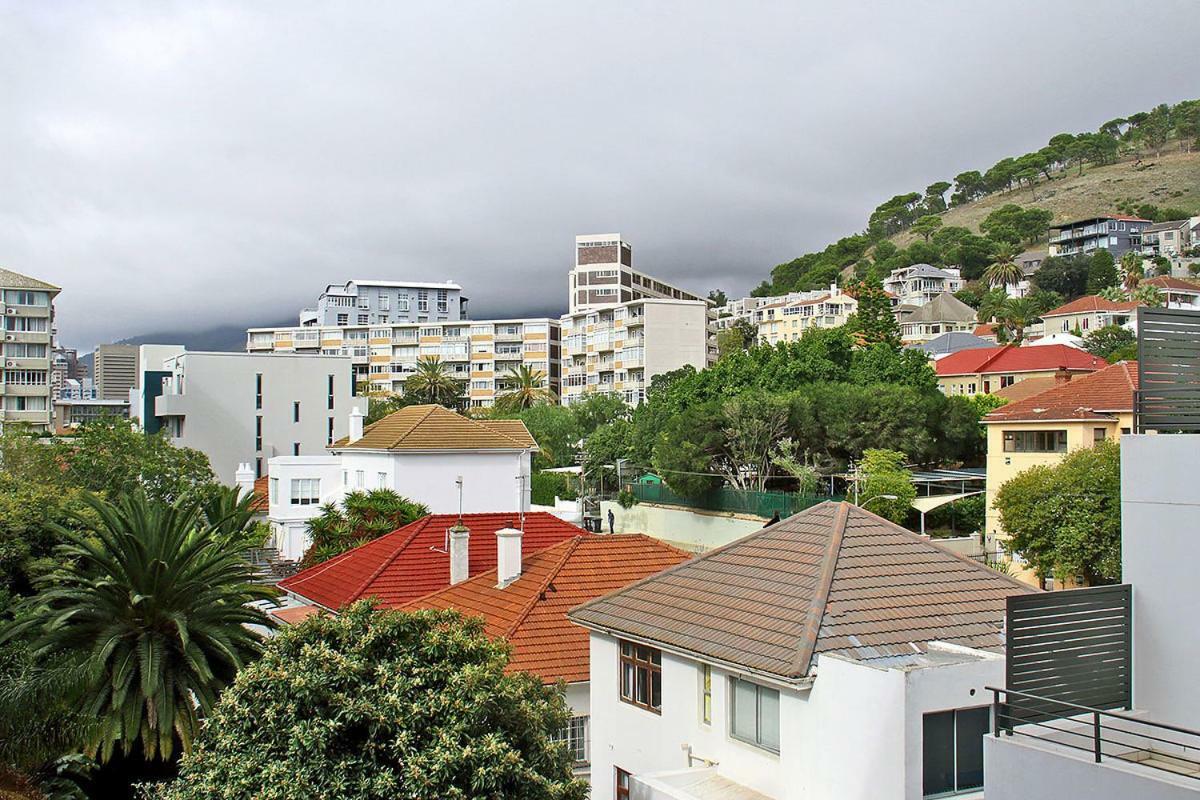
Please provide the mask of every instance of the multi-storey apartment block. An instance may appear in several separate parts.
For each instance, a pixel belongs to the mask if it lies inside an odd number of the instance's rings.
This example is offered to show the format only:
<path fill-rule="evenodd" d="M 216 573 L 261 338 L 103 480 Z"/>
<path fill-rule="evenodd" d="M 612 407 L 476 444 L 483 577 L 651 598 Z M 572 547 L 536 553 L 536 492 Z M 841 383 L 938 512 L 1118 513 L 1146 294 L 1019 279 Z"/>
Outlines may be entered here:
<path fill-rule="evenodd" d="M 834 285 L 828 291 L 805 293 L 763 306 L 756 311 L 753 317 L 757 327 L 759 341 L 772 345 L 781 342 L 796 341 L 810 328 L 833 328 L 846 324 L 849 316 L 857 311 L 857 301 Z"/>
<path fill-rule="evenodd" d="M 316 308 L 301 310 L 300 319 L 301 326 L 346 326 L 383 325 L 410 322 L 452 322 L 467 319 L 468 298 L 462 296 L 460 286 L 452 282 L 436 283 L 352 280 L 342 284 L 329 284 L 318 299 Z"/>
<path fill-rule="evenodd" d="M 883 288 L 894 296 L 898 305 L 923 306 L 945 292 L 953 293 L 963 288 L 964 282 L 959 269 L 954 267 L 939 268 L 924 263 L 912 265 L 894 270 L 883 282 Z"/>
<path fill-rule="evenodd" d="M 613 306 L 568 314 L 562 317 L 564 379 L 561 396 L 564 404 L 574 403 L 594 393 L 615 395 L 632 405 L 641 404 L 653 376 L 689 365 L 701 370 L 717 359 L 710 322 L 712 315 L 706 300 L 643 299 Z"/>
<path fill-rule="evenodd" d="M 0 269 L 0 312 L 3 316 L 3 379 L 0 383 L 0 427 L 7 422 L 29 423 L 35 430 L 44 431 L 50 429 L 52 412 L 51 391 L 51 354 L 54 330 L 54 299 L 60 291 L 59 287 L 9 270 Z"/>
<path fill-rule="evenodd" d="M 644 298 L 661 298 L 707 302 L 705 299 L 632 268 L 632 248 L 618 233 L 577 236 L 575 264 L 569 275 L 569 315 Z"/>
<path fill-rule="evenodd" d="M 1106 249 L 1117 259 L 1128 250 L 1142 250 L 1142 233 L 1153 224 L 1150 220 L 1124 216 L 1100 216 L 1050 227 L 1048 250 L 1050 256 L 1065 256 L 1080 253 L 1089 253 L 1099 249 Z"/>
<path fill-rule="evenodd" d="M 561 361 L 559 321 L 547 318 L 357 325 L 312 326 L 292 328 L 257 328 L 248 330 L 247 351 L 254 353 L 301 353 L 350 356 L 356 385 L 368 384 L 370 391 L 403 393 L 404 381 L 415 372 L 420 358 L 436 356 L 445 364 L 448 372 L 463 383 L 464 396 L 472 406 L 490 407 L 505 388 L 505 378 L 513 368 L 524 365 L 545 375 L 548 388 L 559 393 Z"/>
<path fill-rule="evenodd" d="M 130 391 L 139 386 L 138 363 L 138 346 L 125 344 L 103 344 L 97 346 L 94 353 L 94 362 L 95 384 L 101 398 L 108 399 L 128 399 Z"/>

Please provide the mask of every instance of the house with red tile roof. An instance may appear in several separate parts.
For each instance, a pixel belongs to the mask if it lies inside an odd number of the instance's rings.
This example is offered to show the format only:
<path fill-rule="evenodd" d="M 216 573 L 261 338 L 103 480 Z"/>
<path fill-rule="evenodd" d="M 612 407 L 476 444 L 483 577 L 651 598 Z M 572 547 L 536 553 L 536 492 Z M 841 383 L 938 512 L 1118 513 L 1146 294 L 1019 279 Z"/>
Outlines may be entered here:
<path fill-rule="evenodd" d="M 1165 307 L 1170 308 L 1188 310 L 1195 310 L 1200 309 L 1200 283 L 1166 275 L 1161 275 L 1141 281 L 1140 286 L 1150 286 L 1157 289 Z"/>
<path fill-rule="evenodd" d="M 1079 349 L 1060 344 L 1036 346 L 1018 346 L 1009 344 L 1002 346 L 964 350 L 939 359 L 934 365 L 940 389 L 947 395 L 962 395 L 987 394 L 1032 377 L 1065 376 L 1092 372 L 1107 365 L 1105 361 Z"/>
<path fill-rule="evenodd" d="M 1143 304 L 1137 301 L 1112 301 L 1098 295 L 1088 295 L 1067 303 L 1041 315 L 1044 323 L 1044 330 L 1047 335 L 1057 332 L 1077 332 L 1084 336 L 1095 330 L 1112 325 L 1123 326 L 1135 321 L 1136 308 Z"/>
<path fill-rule="evenodd" d="M 994 552 L 1005 535 L 993 503 L 999 488 L 1018 473 L 1034 466 L 1057 464 L 1068 452 L 1129 433 L 1133 426 L 1134 393 L 1138 387 L 1137 362 L 1123 361 L 1081 376 L 1075 375 L 1050 385 L 1043 391 L 1013 401 L 987 414 L 983 421 L 987 430 L 986 491 L 987 504 L 985 529 L 988 550 Z"/>
<path fill-rule="evenodd" d="M 513 649 L 508 670 L 530 672 L 548 683 L 566 683 L 566 698 L 572 712 L 566 736 L 575 758 L 577 774 L 586 774 L 589 761 L 590 677 L 589 635 L 566 618 L 570 609 L 691 559 L 691 554 L 641 534 L 578 535 L 514 561 L 504 558 L 505 536 L 515 532 L 498 532 L 502 554 L 497 567 L 398 607 L 403 610 L 452 609 L 483 618 L 487 635 L 507 640 Z M 469 537 L 473 546 L 478 537 L 474 530 Z"/>

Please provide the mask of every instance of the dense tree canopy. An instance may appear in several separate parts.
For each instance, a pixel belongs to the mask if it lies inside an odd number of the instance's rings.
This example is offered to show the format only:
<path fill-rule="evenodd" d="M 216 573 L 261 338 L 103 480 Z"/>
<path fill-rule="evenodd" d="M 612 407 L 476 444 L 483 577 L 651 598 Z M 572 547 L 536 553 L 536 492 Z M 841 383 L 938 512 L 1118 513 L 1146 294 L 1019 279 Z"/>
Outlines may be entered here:
<path fill-rule="evenodd" d="M 327 503 L 321 506 L 320 514 L 309 520 L 307 524 L 312 543 L 302 558 L 302 566 L 307 567 L 320 563 L 408 524 L 429 514 L 428 508 L 422 504 L 414 502 L 389 489 L 378 488 L 366 491 L 352 491 L 346 494 L 340 503 Z"/>
<path fill-rule="evenodd" d="M 554 736 L 567 723 L 568 711 L 560 691 L 525 673 L 506 673 L 508 645 L 486 638 L 481 620 L 450 611 L 382 612 L 360 602 L 337 616 L 315 616 L 273 638 L 261 659 L 241 672 L 221 700 L 193 751 L 184 758 L 179 780 L 157 793 L 158 800 L 309 800 L 321 797 L 348 800 L 468 800 L 583 800 L 587 784 L 572 777 L 567 747 Z"/>

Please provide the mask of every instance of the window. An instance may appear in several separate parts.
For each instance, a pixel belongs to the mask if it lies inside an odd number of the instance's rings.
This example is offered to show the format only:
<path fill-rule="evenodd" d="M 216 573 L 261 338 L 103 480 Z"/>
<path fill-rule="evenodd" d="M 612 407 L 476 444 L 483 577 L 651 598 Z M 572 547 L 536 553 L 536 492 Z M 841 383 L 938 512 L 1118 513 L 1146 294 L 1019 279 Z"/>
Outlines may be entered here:
<path fill-rule="evenodd" d="M 1031 452 L 1046 453 L 1067 452 L 1067 430 L 1047 430 L 1045 431 L 1003 431 L 1003 452 Z"/>
<path fill-rule="evenodd" d="M 331 374 L 327 376 L 327 406 L 328 410 L 333 410 L 335 401 L 334 394 L 335 380 L 335 376 Z"/>
<path fill-rule="evenodd" d="M 1015 377 L 1011 375 L 1002 376 L 1000 378 L 1000 388 L 1005 388 L 1014 384 L 1015 382 Z"/>
<path fill-rule="evenodd" d="M 365 325 L 369 324 L 369 314 L 357 314 L 357 325 Z"/>
<path fill-rule="evenodd" d="M 365 487 L 365 471 L 361 470 L 357 470 L 355 474 L 355 484 L 356 488 L 361 489 Z"/>
<path fill-rule="evenodd" d="M 256 457 L 255 462 L 255 478 L 262 478 L 263 476 L 262 464 L 263 460 L 261 457 Z"/>
<path fill-rule="evenodd" d="M 731 678 L 731 697 L 730 734 L 735 738 L 774 752 L 779 752 L 779 692 L 739 678 Z"/>
<path fill-rule="evenodd" d="M 334 435 L 334 418 L 330 416 L 327 420 L 327 445 L 333 443 Z"/>
<path fill-rule="evenodd" d="M 24 332 L 46 332 L 48 329 L 48 319 L 45 317 L 32 317 L 6 316 L 4 320 L 5 324 L 5 330 L 9 331 Z"/>
<path fill-rule="evenodd" d="M 336 325 L 341 326 L 348 325 L 348 313 L 338 313 L 336 316 Z"/>
<path fill-rule="evenodd" d="M 390 311 L 390 296 L 384 292 L 379 295 L 379 311 Z"/>
<path fill-rule="evenodd" d="M 631 794 L 631 782 L 632 774 L 616 766 L 615 771 L 615 785 L 616 789 L 615 794 L 616 800 L 630 800 Z"/>
<path fill-rule="evenodd" d="M 1106 429 L 1101 427 L 1093 428 L 1093 439 L 1096 443 L 1104 441 L 1107 433 Z"/>
<path fill-rule="evenodd" d="M 291 479 L 291 488 L 290 505 L 314 505 L 319 504 L 320 484 L 320 479 Z"/>
<path fill-rule="evenodd" d="M 299 456 L 301 449 L 301 444 L 298 442 L 293 442 L 293 456 Z"/>
<path fill-rule="evenodd" d="M 559 731 L 553 738 L 557 741 L 566 741 L 573 762 L 577 764 L 585 764 L 589 762 L 588 744 L 589 717 L 585 715 L 580 716 L 572 716 L 565 727 Z"/>
<path fill-rule="evenodd" d="M 278 502 L 279 490 L 279 478 L 269 478 L 269 503 L 274 504 Z"/>
<path fill-rule="evenodd" d="M 4 409 L 10 411 L 46 411 L 48 407 L 47 404 L 47 397 L 43 396 L 36 396 L 32 397 L 22 396 L 10 396 L 4 398 Z"/>
<path fill-rule="evenodd" d="M 701 665 L 700 680 L 700 690 L 701 698 L 700 702 L 701 720 L 703 724 L 710 725 L 712 721 L 712 681 L 711 666 L 707 664 Z"/>
<path fill-rule="evenodd" d="M 990 707 L 983 707 L 928 713 L 923 716 L 923 797 L 941 797 L 983 788 L 983 738 L 990 730 Z"/>
<path fill-rule="evenodd" d="M 47 344 L 23 343 L 7 343 L 4 347 L 4 356 L 11 358 L 47 358 Z"/>
<path fill-rule="evenodd" d="M 4 303 L 11 305 L 38 306 L 47 306 L 49 303 L 48 294 L 45 292 L 21 290 L 6 290 L 4 293 Z"/>
<path fill-rule="evenodd" d="M 300 401 L 294 401 L 293 406 L 293 423 L 300 423 Z"/>
<path fill-rule="evenodd" d="M 661 675 L 662 655 L 660 650 L 623 641 L 620 644 L 620 694 L 622 701 L 638 706 L 655 713 L 661 713 Z"/>
<path fill-rule="evenodd" d="M 260 414 L 256 419 L 255 448 L 256 451 L 262 451 L 263 447 L 262 434 L 263 422 L 263 418 Z"/>
<path fill-rule="evenodd" d="M 387 488 L 387 479 L 388 477 L 386 472 L 377 472 L 377 488 Z"/>
<path fill-rule="evenodd" d="M 260 373 L 256 375 L 256 398 L 255 409 L 262 409 L 263 405 L 263 375 Z"/>
<path fill-rule="evenodd" d="M 428 295 L 428 290 L 418 290 L 418 312 L 428 312 L 429 308 Z"/>

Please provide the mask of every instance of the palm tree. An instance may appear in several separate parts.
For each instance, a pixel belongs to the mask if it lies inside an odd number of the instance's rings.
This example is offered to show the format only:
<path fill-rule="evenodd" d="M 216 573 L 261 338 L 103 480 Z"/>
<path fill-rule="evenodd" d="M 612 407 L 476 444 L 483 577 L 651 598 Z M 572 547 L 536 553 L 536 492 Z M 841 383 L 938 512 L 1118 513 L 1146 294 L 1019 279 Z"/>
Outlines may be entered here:
<path fill-rule="evenodd" d="M 1139 302 L 1148 307 L 1158 307 L 1162 305 L 1163 301 L 1162 295 L 1155 286 L 1148 285 L 1140 285 L 1129 293 L 1129 299 Z"/>
<path fill-rule="evenodd" d="M 1011 248 L 1007 245 L 1002 244 L 997 246 L 993 255 L 994 261 L 984 270 L 983 277 L 989 286 L 998 287 L 1004 287 L 1008 285 L 1018 285 L 1024 278 L 1024 273 L 1021 267 L 1015 263 L 1015 258 Z"/>
<path fill-rule="evenodd" d="M 997 316 L 997 324 L 1009 334 L 1009 341 L 1018 345 L 1023 341 L 1025 329 L 1034 323 L 1039 316 L 1036 304 L 1027 298 L 1010 298 L 999 312 Z"/>
<path fill-rule="evenodd" d="M 546 374 L 542 371 L 534 369 L 526 365 L 520 365 L 510 369 L 504 380 L 505 388 L 495 403 L 504 410 L 519 411 L 538 405 L 557 403 L 557 395 L 546 386 Z"/>
<path fill-rule="evenodd" d="M 980 303 L 977 313 L 978 320 L 985 323 L 994 321 L 1002 312 L 1009 299 L 1004 289 L 1000 288 L 994 288 L 985 293 Z"/>
<path fill-rule="evenodd" d="M 455 406 L 460 402 L 463 390 L 462 383 L 451 376 L 446 366 L 438 356 L 426 356 L 418 359 L 416 372 L 408 377 L 405 382 L 405 394 L 418 398 L 421 402 L 438 404 L 449 407 Z"/>
<path fill-rule="evenodd" d="M 150 499 L 138 490 L 111 503 L 91 494 L 77 517 L 81 533 L 54 524 L 64 565 L 41 581 L 40 594 L 27 599 L 5 638 L 29 635 L 33 653 L 42 663 L 76 665 L 87 675 L 79 710 L 95 723 L 86 738 L 84 751 L 103 762 L 110 760 L 118 743 L 125 754 L 169 761 L 177 745 L 187 752 L 218 695 L 242 666 L 261 652 L 261 638 L 248 625 L 270 625 L 264 614 L 247 603 L 274 597 L 275 589 L 253 583 L 250 566 L 241 558 L 240 547 L 215 535 L 191 497 L 170 503 Z"/>
<path fill-rule="evenodd" d="M 1111 286 L 1100 290 L 1097 295 L 1112 302 L 1123 302 L 1127 300 L 1128 296 L 1125 290 L 1119 287 Z"/>
<path fill-rule="evenodd" d="M 1123 286 L 1128 294 L 1135 290 L 1144 276 L 1143 260 L 1141 255 L 1131 250 L 1125 253 L 1120 260 L 1123 276 Z"/>

